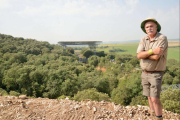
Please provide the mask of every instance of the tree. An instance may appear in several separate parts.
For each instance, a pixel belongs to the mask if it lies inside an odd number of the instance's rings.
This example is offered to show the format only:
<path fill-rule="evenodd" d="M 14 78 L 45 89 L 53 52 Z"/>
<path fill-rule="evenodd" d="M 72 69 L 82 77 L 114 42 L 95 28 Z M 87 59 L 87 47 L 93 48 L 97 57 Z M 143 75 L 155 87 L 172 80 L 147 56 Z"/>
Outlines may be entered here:
<path fill-rule="evenodd" d="M 104 78 L 97 78 L 94 83 L 94 87 L 100 92 L 107 93 L 109 94 L 109 90 L 110 92 L 109 87 L 109 80 L 107 78 L 103 77 Z"/>
<path fill-rule="evenodd" d="M 114 88 L 111 95 L 112 100 L 110 101 L 114 102 L 118 104 L 125 105 L 129 105 L 131 101 L 132 96 L 131 91 L 132 93 L 132 90 L 124 86 L 121 87 L 115 88 Z"/>
<path fill-rule="evenodd" d="M 98 65 L 99 61 L 99 57 L 97 56 L 90 56 L 92 57 L 88 58 L 88 64 L 91 65 L 95 66 L 96 67 Z"/>
<path fill-rule="evenodd" d="M 105 55 L 104 51 L 100 51 L 96 52 L 96 55 L 100 57 L 105 57 L 106 53 Z"/>
<path fill-rule="evenodd" d="M 77 80 L 72 80 L 68 79 L 64 81 L 61 86 L 61 94 L 68 96 L 72 96 L 71 97 L 76 93 L 78 92 Z"/>
<path fill-rule="evenodd" d="M 87 50 L 83 52 L 83 57 L 84 55 L 87 59 L 88 58 L 94 54 L 95 53 L 91 50 Z"/>
<path fill-rule="evenodd" d="M 172 111 L 172 112 L 180 114 L 180 108 L 179 110 L 180 102 L 180 96 L 179 98 L 180 94 L 180 89 L 174 89 L 174 90 L 170 88 L 166 90 L 161 93 L 161 97 L 160 99 L 164 109 L 169 110 L 167 111 Z"/>
<path fill-rule="evenodd" d="M 138 66 L 139 68 L 139 63 L 140 63 L 139 59 L 135 58 L 134 58 L 132 59 L 128 62 L 128 63 L 132 65 L 134 66 L 132 67 L 137 67 Z"/>
<path fill-rule="evenodd" d="M 162 79 L 164 85 L 165 84 L 171 85 L 173 81 L 173 77 L 167 72 L 166 72 L 163 77 L 163 81 Z"/>
<path fill-rule="evenodd" d="M 17 70 L 21 68 L 19 67 L 20 66 L 9 69 L 4 72 L 4 80 L 3 78 L 2 82 L 6 87 L 8 91 L 11 90 L 15 90 L 19 89 L 19 86 L 17 82 L 17 79 L 20 77 Z"/>
<path fill-rule="evenodd" d="M 176 77 L 174 77 L 172 85 L 173 84 L 180 84 L 180 77 L 179 79 L 176 75 Z"/>
<path fill-rule="evenodd" d="M 68 47 L 67 46 L 66 51 L 72 53 L 70 54 L 74 54 L 74 49 L 72 47 Z"/>

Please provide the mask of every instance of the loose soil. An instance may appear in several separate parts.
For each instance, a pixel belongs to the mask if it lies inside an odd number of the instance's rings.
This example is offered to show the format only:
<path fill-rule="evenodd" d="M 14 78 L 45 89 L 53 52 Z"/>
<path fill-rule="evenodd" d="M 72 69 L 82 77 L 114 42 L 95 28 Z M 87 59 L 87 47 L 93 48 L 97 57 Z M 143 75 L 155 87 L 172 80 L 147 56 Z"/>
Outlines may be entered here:
<path fill-rule="evenodd" d="M 0 120 L 145 120 L 143 119 L 151 120 L 155 119 L 153 115 L 152 117 L 148 111 L 149 107 L 145 106 L 138 105 L 138 107 L 132 106 L 127 106 L 117 105 L 113 103 L 109 102 L 103 101 L 100 102 L 87 100 L 79 102 L 70 100 L 68 98 L 60 100 L 55 99 L 41 98 L 28 98 L 25 96 L 16 97 L 14 96 L 0 96 Z M 163 114 L 164 120 L 169 119 L 174 120 L 178 120 L 180 119 L 180 115 L 169 111 L 163 110 Z"/>

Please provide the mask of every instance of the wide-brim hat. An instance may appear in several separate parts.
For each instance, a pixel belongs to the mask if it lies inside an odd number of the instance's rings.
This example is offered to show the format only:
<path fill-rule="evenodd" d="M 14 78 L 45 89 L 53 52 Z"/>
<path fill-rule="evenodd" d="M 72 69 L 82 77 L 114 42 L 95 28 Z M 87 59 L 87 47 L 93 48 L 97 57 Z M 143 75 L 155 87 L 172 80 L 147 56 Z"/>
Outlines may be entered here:
<path fill-rule="evenodd" d="M 144 32 L 147 34 L 145 30 L 145 23 L 148 21 L 153 21 L 156 25 L 157 23 L 157 31 L 160 32 L 161 28 L 160 24 L 158 23 L 156 19 L 152 18 L 148 18 L 144 20 L 141 24 L 141 28 L 143 31 Z"/>

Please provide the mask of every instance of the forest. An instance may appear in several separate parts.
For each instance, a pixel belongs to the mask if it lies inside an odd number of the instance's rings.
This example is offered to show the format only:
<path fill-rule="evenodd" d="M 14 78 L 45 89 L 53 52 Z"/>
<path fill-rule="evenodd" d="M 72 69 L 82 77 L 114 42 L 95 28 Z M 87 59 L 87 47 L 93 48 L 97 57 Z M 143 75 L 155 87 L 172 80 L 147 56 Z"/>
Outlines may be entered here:
<path fill-rule="evenodd" d="M 25 39 L 21 37 L 14 37 L 10 35 L 0 34 L 0 93 L 3 95 L 11 95 L 18 96 L 22 94 L 27 96 L 36 98 L 39 97 L 54 99 L 63 99 L 67 97 L 73 100 L 80 101 L 85 99 L 89 99 L 93 100 L 100 101 L 104 100 L 114 102 L 118 104 L 125 105 L 130 105 L 135 106 L 139 104 L 142 105 L 148 105 L 147 98 L 142 95 L 141 78 L 140 60 L 135 56 L 127 54 L 106 53 L 103 51 L 98 51 L 96 55 L 93 55 L 93 51 L 87 49 L 79 49 L 82 51 L 80 53 L 86 58 L 88 58 L 86 63 L 79 62 L 79 58 L 72 47 L 68 47 L 65 51 L 60 45 L 50 44 L 47 42 L 38 41 L 34 39 Z M 180 89 L 178 88 L 168 87 L 161 92 L 161 100 L 164 109 L 180 114 L 180 108 L 179 110 L 180 102 Z M 180 62 L 174 59 L 168 59 L 162 83 L 162 87 L 169 85 L 176 85 L 180 84 L 180 79 L 179 68 Z M 104 68 L 106 71 L 99 70 L 98 71 L 97 67 Z M 116 62 L 110 62 L 113 58 Z"/>

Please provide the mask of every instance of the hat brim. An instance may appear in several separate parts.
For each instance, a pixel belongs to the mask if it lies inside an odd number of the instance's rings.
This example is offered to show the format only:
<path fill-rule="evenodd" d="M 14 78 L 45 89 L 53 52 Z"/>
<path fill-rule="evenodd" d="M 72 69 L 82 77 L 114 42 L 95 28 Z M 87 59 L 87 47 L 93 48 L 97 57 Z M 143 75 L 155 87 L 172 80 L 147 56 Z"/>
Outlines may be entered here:
<path fill-rule="evenodd" d="M 144 20 L 141 24 L 141 28 L 143 31 L 144 32 L 147 34 L 145 28 L 145 23 L 148 21 L 153 21 L 156 25 L 157 23 L 157 31 L 160 32 L 161 28 L 160 24 L 155 20 L 153 19 L 146 19 L 148 20 Z"/>

